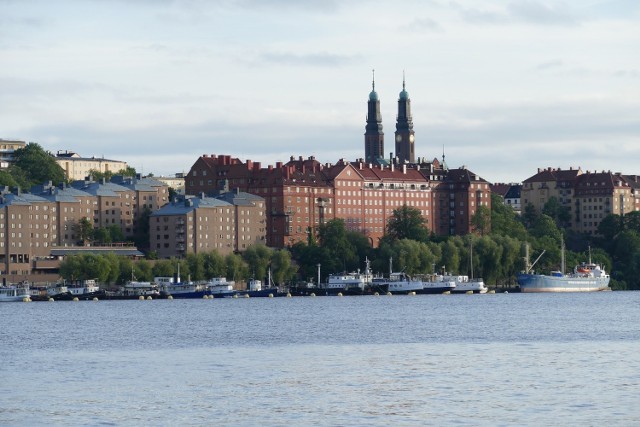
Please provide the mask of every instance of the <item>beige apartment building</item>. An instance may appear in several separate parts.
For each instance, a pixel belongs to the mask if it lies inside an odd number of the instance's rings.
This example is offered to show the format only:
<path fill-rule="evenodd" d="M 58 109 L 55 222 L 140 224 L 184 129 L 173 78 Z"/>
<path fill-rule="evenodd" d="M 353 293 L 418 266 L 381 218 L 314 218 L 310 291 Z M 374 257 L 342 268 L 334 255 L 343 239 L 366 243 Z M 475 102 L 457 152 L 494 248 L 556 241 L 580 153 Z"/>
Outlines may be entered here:
<path fill-rule="evenodd" d="M 158 252 L 159 258 L 179 257 L 192 253 L 210 252 L 214 250 L 224 255 L 234 252 L 246 250 L 252 244 L 265 243 L 265 201 L 260 197 L 240 192 L 224 193 L 218 197 L 207 197 L 202 194 L 197 197 L 180 197 L 152 214 L 150 220 L 150 249 Z"/>
<path fill-rule="evenodd" d="M 56 275 L 46 276 L 51 271 L 55 271 L 59 260 L 52 250 L 75 247 L 79 242 L 80 236 L 76 227 L 83 218 L 88 218 L 95 228 L 116 225 L 127 238 L 134 235 L 137 221 L 145 211 L 152 212 L 167 202 L 168 190 L 165 185 L 157 181 L 144 179 L 138 180 L 132 178 L 124 181 L 120 185 L 109 182 L 87 182 L 83 181 L 71 186 L 54 186 L 50 183 L 33 187 L 31 193 L 11 192 L 6 187 L 0 189 L 0 274 L 12 281 L 24 280 L 28 277 L 40 277 L 41 281 L 56 280 Z"/>
<path fill-rule="evenodd" d="M 565 225 L 569 228 L 574 228 L 576 224 L 576 209 L 574 201 L 575 189 L 575 184 L 578 177 L 583 173 L 580 168 L 576 169 L 572 168 L 565 170 L 557 168 L 538 169 L 538 173 L 524 181 L 521 191 L 521 203 L 523 213 L 528 204 L 533 205 L 537 212 L 542 212 L 543 208 L 550 198 L 555 197 L 562 206 L 567 208 L 571 216 L 571 221 Z"/>
<path fill-rule="evenodd" d="M 102 173 L 109 172 L 115 174 L 119 171 L 128 168 L 127 162 L 94 157 L 87 158 L 82 157 L 76 152 L 66 151 L 58 151 L 55 157 L 56 162 L 61 166 L 65 173 L 66 178 L 70 181 L 83 180 L 88 178 L 91 170 L 94 170 Z"/>

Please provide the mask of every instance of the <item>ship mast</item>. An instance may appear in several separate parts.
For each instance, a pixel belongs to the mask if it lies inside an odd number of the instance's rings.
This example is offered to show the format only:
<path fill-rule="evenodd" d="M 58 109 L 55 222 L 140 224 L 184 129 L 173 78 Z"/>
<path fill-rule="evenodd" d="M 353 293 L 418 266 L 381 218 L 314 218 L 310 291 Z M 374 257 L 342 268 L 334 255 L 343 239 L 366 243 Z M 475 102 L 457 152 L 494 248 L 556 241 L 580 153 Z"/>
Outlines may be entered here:
<path fill-rule="evenodd" d="M 565 273 L 565 246 L 562 234 L 561 237 L 561 272 L 563 276 Z"/>

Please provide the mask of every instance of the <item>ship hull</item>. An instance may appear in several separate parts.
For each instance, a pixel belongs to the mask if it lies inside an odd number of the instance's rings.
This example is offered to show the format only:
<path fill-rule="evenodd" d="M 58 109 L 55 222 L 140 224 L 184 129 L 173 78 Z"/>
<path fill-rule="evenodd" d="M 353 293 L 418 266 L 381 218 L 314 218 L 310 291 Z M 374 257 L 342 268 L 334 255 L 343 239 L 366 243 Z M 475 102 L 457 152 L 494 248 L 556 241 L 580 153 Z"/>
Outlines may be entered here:
<path fill-rule="evenodd" d="M 578 277 L 556 276 L 551 276 L 532 274 L 520 274 L 517 279 L 520 287 L 520 291 L 524 293 L 557 292 L 592 292 L 609 290 L 609 277 Z"/>

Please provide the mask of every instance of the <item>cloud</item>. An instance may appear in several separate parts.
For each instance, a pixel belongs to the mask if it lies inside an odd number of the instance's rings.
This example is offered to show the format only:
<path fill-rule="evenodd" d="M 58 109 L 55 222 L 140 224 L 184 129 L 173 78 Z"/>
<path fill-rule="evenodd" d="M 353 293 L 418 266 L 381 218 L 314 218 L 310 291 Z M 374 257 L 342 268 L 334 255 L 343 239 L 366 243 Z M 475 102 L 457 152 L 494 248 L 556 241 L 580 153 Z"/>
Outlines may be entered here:
<path fill-rule="evenodd" d="M 360 55 L 343 55 L 326 52 L 322 52 L 305 54 L 301 54 L 286 52 L 268 52 L 260 55 L 259 62 L 264 63 L 269 63 L 279 65 L 299 66 L 322 67 L 332 67 L 348 65 L 359 61 L 362 59 Z"/>
<path fill-rule="evenodd" d="M 573 25 L 577 23 L 576 17 L 564 6 L 562 2 L 545 2 L 530 0 L 522 0 L 509 3 L 507 7 L 507 12 L 511 17 L 527 23 L 542 25 Z"/>
<path fill-rule="evenodd" d="M 407 28 L 412 31 L 416 31 L 420 32 L 425 31 L 438 32 L 443 31 L 443 27 L 439 23 L 434 20 L 430 18 L 416 18 L 410 22 Z"/>
<path fill-rule="evenodd" d="M 535 25 L 575 25 L 579 22 L 578 17 L 571 12 L 564 4 L 533 0 L 521 0 L 508 3 L 505 8 L 466 8 L 454 3 L 454 7 L 458 9 L 460 15 L 465 22 L 476 24 L 500 24 L 525 23 Z"/>
<path fill-rule="evenodd" d="M 640 78 L 640 70 L 634 69 L 630 69 L 628 70 L 618 70 L 614 72 L 614 76 L 616 77 L 629 78 Z"/>
<path fill-rule="evenodd" d="M 535 65 L 535 69 L 540 70 L 544 70 L 562 68 L 564 65 L 564 61 L 557 59 L 553 60 L 552 60 L 541 63 L 536 66 Z"/>

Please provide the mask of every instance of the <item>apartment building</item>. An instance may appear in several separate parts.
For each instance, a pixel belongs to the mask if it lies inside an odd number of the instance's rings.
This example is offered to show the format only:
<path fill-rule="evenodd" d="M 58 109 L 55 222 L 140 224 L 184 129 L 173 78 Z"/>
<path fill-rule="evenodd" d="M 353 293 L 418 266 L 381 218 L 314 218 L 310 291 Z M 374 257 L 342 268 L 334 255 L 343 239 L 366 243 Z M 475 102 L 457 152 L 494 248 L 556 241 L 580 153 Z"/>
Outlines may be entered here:
<path fill-rule="evenodd" d="M 55 157 L 56 162 L 61 166 L 65 173 L 67 180 L 72 181 L 90 179 L 90 171 L 94 170 L 101 173 L 110 172 L 114 174 L 128 167 L 126 162 L 117 160 L 113 160 L 97 157 L 83 157 L 77 153 L 65 150 L 66 151 L 58 151 Z"/>
<path fill-rule="evenodd" d="M 550 198 L 555 197 L 563 208 L 564 206 L 571 215 L 571 220 L 565 225 L 568 229 L 576 226 L 576 209 L 574 201 L 574 194 L 577 178 L 584 172 L 579 168 L 575 169 L 572 167 L 566 171 L 559 168 L 554 168 L 538 169 L 537 173 L 523 182 L 521 193 L 521 197 L 522 209 L 524 210 L 528 204 L 533 205 L 538 213 L 542 212 L 543 208 Z"/>
<path fill-rule="evenodd" d="M 444 169 L 438 162 L 415 164 L 372 164 L 360 160 L 353 162 L 341 160 L 334 164 L 322 164 L 313 157 L 292 157 L 285 165 L 281 162 L 263 168 L 260 163 L 249 161 L 244 162 L 226 155 L 205 155 L 197 159 L 186 177 L 185 187 L 187 194 L 214 193 L 226 185 L 265 198 L 267 211 L 266 244 L 273 247 L 285 247 L 308 239 L 310 232 L 316 233 L 319 225 L 334 218 L 344 218 L 348 230 L 360 232 L 367 236 L 373 246 L 377 246 L 379 240 L 384 234 L 388 220 L 393 214 L 393 210 L 405 205 L 421 210 L 429 230 L 442 234 L 466 234 L 471 230 L 470 219 L 481 204 L 490 205 L 490 192 L 488 183 L 465 168 L 453 170 Z M 442 193 L 446 199 L 446 226 L 440 226 L 440 212 L 435 206 L 436 195 Z M 452 214 L 450 209 L 451 193 L 457 208 Z"/>
<path fill-rule="evenodd" d="M 246 250 L 252 244 L 265 243 L 265 204 L 263 198 L 238 191 L 222 194 L 217 197 L 208 197 L 202 194 L 196 197 L 180 197 L 151 214 L 150 221 L 150 248 L 158 253 L 160 258 L 179 257 L 192 253 L 209 252 L 215 250 L 224 255 L 234 252 Z"/>
<path fill-rule="evenodd" d="M 622 215 L 636 210 L 635 188 L 619 173 L 604 172 L 587 172 L 579 176 L 575 183 L 575 215 L 574 230 L 590 234 L 597 234 L 598 227 L 603 218 L 610 214 Z"/>

